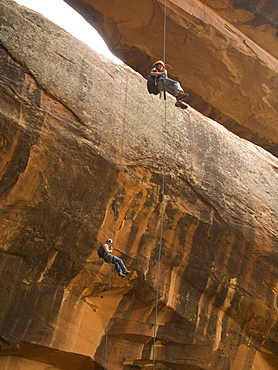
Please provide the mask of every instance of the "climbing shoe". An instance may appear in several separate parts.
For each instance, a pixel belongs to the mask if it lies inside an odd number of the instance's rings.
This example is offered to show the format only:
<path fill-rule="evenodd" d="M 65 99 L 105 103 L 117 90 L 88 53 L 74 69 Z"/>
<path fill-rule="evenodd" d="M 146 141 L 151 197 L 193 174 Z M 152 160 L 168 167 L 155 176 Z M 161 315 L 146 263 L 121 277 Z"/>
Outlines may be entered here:
<path fill-rule="evenodd" d="M 127 270 L 123 271 L 123 272 L 125 275 L 130 274 L 131 274 L 131 271 Z"/>
<path fill-rule="evenodd" d="M 177 102 L 175 104 L 176 107 L 180 107 L 180 108 L 184 109 L 188 108 L 188 105 L 187 105 L 183 102 L 181 100 L 177 100 Z"/>
<path fill-rule="evenodd" d="M 175 96 L 177 100 L 177 101 L 182 100 L 188 97 L 190 95 L 187 93 L 185 93 L 181 91 L 178 91 L 176 95 Z"/>
<path fill-rule="evenodd" d="M 118 276 L 122 277 L 126 277 L 126 276 L 123 272 L 119 272 L 118 275 Z"/>

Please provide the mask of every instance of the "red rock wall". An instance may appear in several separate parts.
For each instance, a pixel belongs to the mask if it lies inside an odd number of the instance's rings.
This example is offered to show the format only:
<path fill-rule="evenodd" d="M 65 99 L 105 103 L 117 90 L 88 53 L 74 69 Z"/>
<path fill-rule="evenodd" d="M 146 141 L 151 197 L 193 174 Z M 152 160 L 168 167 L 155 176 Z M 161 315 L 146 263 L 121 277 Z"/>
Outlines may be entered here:
<path fill-rule="evenodd" d="M 278 160 L 262 149 L 236 136 L 190 107 L 185 112 L 174 107 L 174 99 L 169 96 L 166 102 L 166 133 L 164 137 L 165 102 L 147 93 L 145 79 L 129 68 L 114 65 L 36 13 L 30 12 L 8 0 L 3 0 L 0 5 L 1 23 L 1 102 L 0 110 L 1 138 L 0 205 L 1 242 L 0 363 L 4 370 L 47 368 L 74 370 L 101 369 L 148 369 L 152 365 L 157 276 L 157 260 L 160 237 L 163 141 L 166 137 L 165 191 L 161 262 L 155 354 L 156 369 L 275 369 L 277 364 L 277 208 Z M 109 292 L 110 266 L 102 263 L 96 255 L 96 247 L 108 237 L 114 237 L 116 253 L 132 271 L 131 278 L 121 279 L 111 269 L 111 288 Z M 108 90 L 113 98 L 107 99 Z"/>

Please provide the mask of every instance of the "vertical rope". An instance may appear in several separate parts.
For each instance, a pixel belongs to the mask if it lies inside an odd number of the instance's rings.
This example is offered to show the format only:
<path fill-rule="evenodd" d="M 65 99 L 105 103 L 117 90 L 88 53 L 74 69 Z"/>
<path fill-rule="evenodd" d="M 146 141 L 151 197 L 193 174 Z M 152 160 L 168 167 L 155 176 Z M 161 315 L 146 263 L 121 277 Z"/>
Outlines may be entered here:
<path fill-rule="evenodd" d="M 129 77 L 129 73 L 127 67 L 126 68 L 126 85 L 125 90 L 124 109 L 123 113 L 122 130 L 122 136 L 120 154 L 120 162 L 119 160 L 120 172 L 122 169 L 123 156 L 124 148 L 125 131 L 126 119 L 127 106 L 128 96 L 128 89 Z"/>
<path fill-rule="evenodd" d="M 105 341 L 105 345 L 104 364 L 104 370 L 107 370 L 107 362 L 108 344 L 108 326 L 110 314 L 110 304 L 111 290 L 112 272 L 112 266 L 111 264 L 109 265 L 110 269 L 109 276 L 108 295 L 107 309 L 106 326 Z"/>
<path fill-rule="evenodd" d="M 126 83 L 124 100 L 123 107 L 123 117 L 121 131 L 121 142 L 119 146 L 120 148 L 119 155 L 117 163 L 119 168 L 119 175 L 118 184 L 120 187 L 121 181 L 121 177 L 123 170 L 123 155 L 124 149 L 125 133 L 126 117 L 127 107 L 128 95 L 128 91 L 129 75 L 127 67 L 126 68 Z M 113 233 L 114 235 L 114 224 L 116 220 L 117 208 L 119 196 L 119 188 L 116 195 L 114 213 Z"/>
<path fill-rule="evenodd" d="M 159 284 L 161 272 L 161 256 L 163 241 L 163 230 L 165 207 L 165 203 L 164 199 L 165 191 L 165 180 L 166 158 L 166 152 L 167 130 L 167 110 L 166 99 L 164 99 L 164 107 L 163 142 L 163 147 L 162 168 L 162 172 L 161 195 L 161 206 L 160 229 L 160 233 L 158 254 L 157 263 L 157 273 L 156 296 L 155 314 L 154 323 L 153 355 L 152 364 L 152 369 L 155 370 L 155 358 L 156 360 L 155 352 L 155 348 L 157 336 L 157 327 L 158 311 L 159 289 Z M 166 18 L 167 20 L 166 13 L 167 9 L 166 4 L 166 0 L 164 0 L 164 28 L 163 51 L 163 57 L 164 63 L 166 60 Z"/>
<path fill-rule="evenodd" d="M 167 9 L 166 4 L 166 0 L 164 0 L 164 18 L 163 23 L 164 21 L 163 33 L 164 37 L 163 35 L 163 60 L 165 64 L 166 62 L 166 19 L 167 19 L 166 15 Z"/>
<path fill-rule="evenodd" d="M 122 125 L 121 132 L 122 130 L 121 141 L 120 150 L 119 154 L 118 163 L 117 163 L 120 169 L 119 181 L 118 182 L 120 186 L 120 181 L 122 170 L 124 143 L 125 128 L 126 120 L 128 86 L 128 82 L 129 74 L 126 68 L 126 84 L 124 101 L 124 105 Z M 109 274 L 108 296 L 107 309 L 106 326 L 105 339 L 105 343 L 104 366 L 104 370 L 107 370 L 107 363 L 108 343 L 109 345 L 108 336 L 109 332 L 108 327 L 110 315 L 110 308 L 112 277 L 112 264 L 109 264 L 110 269 Z M 118 189 L 116 196 L 115 203 L 115 207 L 113 208 L 114 214 L 112 228 L 112 239 L 114 239 L 115 228 L 115 224 L 117 215 L 117 209 L 119 193 Z"/>

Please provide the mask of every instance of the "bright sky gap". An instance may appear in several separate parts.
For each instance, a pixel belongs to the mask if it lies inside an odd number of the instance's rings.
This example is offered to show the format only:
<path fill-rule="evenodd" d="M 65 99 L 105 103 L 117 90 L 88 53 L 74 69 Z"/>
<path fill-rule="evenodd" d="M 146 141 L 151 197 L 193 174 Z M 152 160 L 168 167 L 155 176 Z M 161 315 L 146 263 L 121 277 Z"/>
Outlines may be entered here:
<path fill-rule="evenodd" d="M 86 22 L 82 16 L 80 15 L 72 8 L 62 0 L 15 0 L 18 4 L 23 5 L 42 14 L 44 16 L 68 32 L 76 38 L 82 41 L 92 48 L 92 49 L 108 58 L 118 64 L 122 64 L 124 63 L 111 53 L 101 36 L 98 33 L 90 24 Z"/>

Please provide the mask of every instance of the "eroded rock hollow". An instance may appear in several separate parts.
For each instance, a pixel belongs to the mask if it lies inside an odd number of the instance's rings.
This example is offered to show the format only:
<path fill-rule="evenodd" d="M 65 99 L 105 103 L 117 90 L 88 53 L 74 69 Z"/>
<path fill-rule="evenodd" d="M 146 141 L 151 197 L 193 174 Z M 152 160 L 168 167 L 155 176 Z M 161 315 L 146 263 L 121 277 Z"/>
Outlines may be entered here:
<path fill-rule="evenodd" d="M 155 369 L 272 370 L 278 367 L 277 318 L 277 214 L 278 160 L 264 149 L 236 136 L 218 123 L 206 117 L 190 107 L 186 111 L 176 108 L 172 97 L 168 96 L 166 102 L 146 93 L 146 79 L 130 68 L 115 65 L 38 14 L 7 0 L 0 2 L 1 32 L 1 83 L 0 128 L 1 155 L 0 170 L 1 223 L 0 264 L 1 293 L 0 308 L 0 366 L 2 370 L 60 369 L 71 370 L 110 369 L 150 369 L 155 358 Z M 108 237 L 114 238 L 115 254 L 122 258 L 132 272 L 130 278 L 120 279 L 114 270 L 98 258 L 95 248 Z M 161 244 L 161 257 L 157 259 Z"/>

